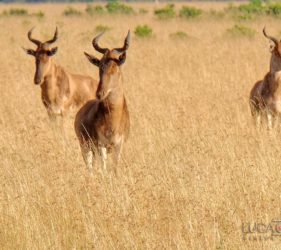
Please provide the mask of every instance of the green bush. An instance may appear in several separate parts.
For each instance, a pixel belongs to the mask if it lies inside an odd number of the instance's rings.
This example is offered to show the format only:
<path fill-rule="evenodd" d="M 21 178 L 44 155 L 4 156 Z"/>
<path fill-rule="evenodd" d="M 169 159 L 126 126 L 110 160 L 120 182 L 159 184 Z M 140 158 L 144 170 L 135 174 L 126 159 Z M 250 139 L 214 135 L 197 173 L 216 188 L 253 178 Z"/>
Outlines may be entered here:
<path fill-rule="evenodd" d="M 256 32 L 256 31 L 248 27 L 240 25 L 234 25 L 233 27 L 227 30 L 227 34 L 232 37 L 242 37 L 253 38 L 255 36 Z"/>
<path fill-rule="evenodd" d="M 70 6 L 65 10 L 64 9 L 63 15 L 68 16 L 80 16 L 82 13 L 78 10 Z"/>
<path fill-rule="evenodd" d="M 26 16 L 28 15 L 28 11 L 26 9 L 14 8 L 9 9 L 11 10 L 5 11 L 3 13 L 3 15 L 20 16 Z"/>
<path fill-rule="evenodd" d="M 110 2 L 106 5 L 106 7 L 107 11 L 112 14 L 133 14 L 134 12 L 133 8 L 130 6 L 128 6 L 117 1 L 112 1 Z"/>
<path fill-rule="evenodd" d="M 39 18 L 44 18 L 45 14 L 43 13 L 45 12 L 39 11 L 32 14 L 32 15 Z"/>
<path fill-rule="evenodd" d="M 237 13 L 239 14 L 233 15 L 233 18 L 237 20 L 238 21 L 242 21 L 253 20 L 255 16 L 251 14 L 245 13 L 246 14 L 241 14 Z"/>
<path fill-rule="evenodd" d="M 108 31 L 112 29 L 111 28 L 107 26 L 103 25 L 97 25 L 95 29 L 95 31 L 99 33 L 102 32 Z"/>
<path fill-rule="evenodd" d="M 105 9 L 102 7 L 104 6 L 98 5 L 95 6 L 89 5 L 85 8 L 87 9 L 85 10 L 87 14 L 92 15 L 101 14 L 105 13 Z"/>
<path fill-rule="evenodd" d="M 160 9 L 156 9 L 154 12 L 154 13 L 158 18 L 163 19 L 169 19 L 175 17 L 176 14 L 174 8 L 174 4 L 168 4 L 168 5 Z"/>
<path fill-rule="evenodd" d="M 260 5 L 261 7 L 262 3 L 262 0 L 250 0 L 250 3 L 254 5 Z"/>
<path fill-rule="evenodd" d="M 170 34 L 170 38 L 174 39 L 183 40 L 188 38 L 188 36 L 185 32 L 181 31 L 180 31 Z"/>
<path fill-rule="evenodd" d="M 246 4 L 242 4 L 238 6 L 230 5 L 229 6 L 225 11 L 229 13 L 231 13 L 232 17 L 239 20 L 250 20 L 254 18 L 255 17 L 266 14 L 266 9 L 268 8 L 264 5 L 261 4 L 263 3 L 259 0 L 253 0 L 249 2 L 251 3 Z"/>
<path fill-rule="evenodd" d="M 277 16 L 281 16 L 281 4 L 279 3 L 271 3 L 273 4 L 268 4 L 266 7 L 266 12 L 268 15 Z"/>
<path fill-rule="evenodd" d="M 152 29 L 153 28 L 151 28 L 147 25 L 140 25 L 136 27 L 134 32 L 136 36 L 143 38 L 147 37 L 151 37 L 153 32 Z"/>
<path fill-rule="evenodd" d="M 261 5 L 257 4 L 249 3 L 250 4 L 245 4 L 238 6 L 239 13 L 240 12 L 241 12 L 245 14 L 256 14 L 260 15 L 265 13 L 265 7 Z"/>
<path fill-rule="evenodd" d="M 201 15 L 203 12 L 202 10 L 194 7 L 183 6 L 180 11 L 180 17 L 191 18 L 197 17 Z"/>

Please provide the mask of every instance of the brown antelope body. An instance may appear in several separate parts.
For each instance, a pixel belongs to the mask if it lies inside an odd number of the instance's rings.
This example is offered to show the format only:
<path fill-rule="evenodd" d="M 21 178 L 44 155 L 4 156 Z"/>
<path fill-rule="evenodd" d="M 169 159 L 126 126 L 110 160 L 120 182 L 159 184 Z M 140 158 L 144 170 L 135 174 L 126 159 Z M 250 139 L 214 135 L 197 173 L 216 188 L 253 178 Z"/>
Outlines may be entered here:
<path fill-rule="evenodd" d="M 24 49 L 28 54 L 35 57 L 36 69 L 34 79 L 34 83 L 41 86 L 41 95 L 42 101 L 47 110 L 49 116 L 52 120 L 59 116 L 63 116 L 71 110 L 76 110 L 89 100 L 95 98 L 95 92 L 97 88 L 98 82 L 88 76 L 68 73 L 64 68 L 54 63 L 52 57 L 57 51 L 57 47 L 53 48 L 50 48 L 51 44 L 57 40 L 58 32 L 56 28 L 54 36 L 51 40 L 44 42 L 32 38 L 32 28 L 28 33 L 28 37 L 30 41 L 37 45 L 37 50 L 29 49 Z"/>
<path fill-rule="evenodd" d="M 128 33 L 122 48 L 114 49 L 106 49 L 99 47 L 98 40 L 102 34 L 93 39 L 93 47 L 104 56 L 99 61 L 99 59 L 84 52 L 90 62 L 99 67 L 99 74 L 100 76 L 98 88 L 96 94 L 96 100 L 89 101 L 77 113 L 75 121 L 75 130 L 80 143 L 82 154 L 86 164 L 89 169 L 92 170 L 93 163 L 93 159 L 95 152 L 99 152 L 101 155 L 104 168 L 106 169 L 106 165 L 107 153 L 113 150 L 115 154 L 115 163 L 117 164 L 120 157 L 123 142 L 128 138 L 130 123 L 129 118 L 129 114 L 124 93 L 121 66 L 125 61 L 126 57 L 126 51 L 129 46 L 130 33 Z M 116 171 L 116 166 L 114 170 Z"/>
<path fill-rule="evenodd" d="M 271 48 L 270 70 L 265 76 L 263 80 L 257 82 L 252 89 L 250 93 L 250 104 L 252 116 L 255 117 L 258 126 L 260 126 L 261 121 L 262 117 L 267 118 L 268 124 L 269 129 L 271 129 L 273 124 L 272 118 L 278 118 L 281 113 L 281 41 L 278 41 L 275 37 L 268 36 L 264 27 L 263 32 L 264 36 L 271 40 L 274 44 Z"/>

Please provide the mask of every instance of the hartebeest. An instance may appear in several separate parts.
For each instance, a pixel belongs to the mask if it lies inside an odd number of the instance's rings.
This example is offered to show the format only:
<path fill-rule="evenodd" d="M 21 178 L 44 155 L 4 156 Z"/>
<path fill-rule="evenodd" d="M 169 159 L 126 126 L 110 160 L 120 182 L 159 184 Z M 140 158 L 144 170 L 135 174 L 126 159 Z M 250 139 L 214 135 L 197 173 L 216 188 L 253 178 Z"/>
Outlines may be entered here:
<path fill-rule="evenodd" d="M 63 116 L 69 111 L 73 109 L 76 110 L 89 100 L 95 98 L 95 92 L 99 83 L 89 76 L 85 76 L 69 73 L 62 67 L 53 63 L 52 57 L 57 51 L 57 47 L 51 49 L 50 46 L 58 39 L 58 32 L 57 27 L 52 39 L 44 42 L 32 38 L 32 34 L 33 28 L 28 32 L 28 39 L 37 46 L 37 50 L 29 49 L 24 49 L 26 53 L 35 57 L 36 69 L 34 79 L 34 83 L 41 86 L 41 95 L 42 101 L 47 110 L 49 116 L 52 120 L 59 116 Z"/>
<path fill-rule="evenodd" d="M 273 124 L 273 118 L 281 115 L 281 41 L 279 41 L 275 38 L 267 34 L 264 27 L 263 32 L 264 36 L 273 42 L 271 49 L 270 70 L 265 76 L 263 80 L 256 82 L 250 93 L 250 104 L 252 116 L 255 117 L 258 126 L 260 126 L 261 120 L 263 117 L 267 117 L 268 125 L 269 129 L 271 129 Z"/>
<path fill-rule="evenodd" d="M 101 155 L 104 168 L 106 168 L 107 153 L 112 150 L 115 151 L 115 162 L 117 166 L 120 156 L 123 143 L 128 137 L 130 125 L 129 114 L 124 93 L 121 66 L 126 61 L 126 52 L 129 46 L 130 35 L 130 31 L 129 31 L 122 48 L 116 48 L 111 50 L 107 48 L 102 48 L 98 45 L 98 41 L 102 34 L 101 34 L 94 38 L 92 43 L 95 50 L 96 50 L 104 55 L 100 60 L 94 56 L 84 53 L 90 62 L 98 67 L 99 67 L 99 83 L 96 95 L 97 100 L 93 100 L 86 103 L 77 113 L 75 121 L 75 131 L 80 143 L 82 154 L 87 167 L 92 170 L 94 154 L 98 151 Z M 114 170 L 116 171 L 116 165 Z"/>

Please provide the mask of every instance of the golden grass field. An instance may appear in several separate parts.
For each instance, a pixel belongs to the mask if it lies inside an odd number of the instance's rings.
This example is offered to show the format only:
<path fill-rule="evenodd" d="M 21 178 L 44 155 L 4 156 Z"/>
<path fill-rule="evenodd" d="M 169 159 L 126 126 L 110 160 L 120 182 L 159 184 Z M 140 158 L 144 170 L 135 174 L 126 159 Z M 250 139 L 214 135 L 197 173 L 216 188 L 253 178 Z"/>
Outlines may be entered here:
<path fill-rule="evenodd" d="M 242 223 L 253 222 L 269 223 L 273 219 L 281 219 L 281 131 L 275 130 L 269 133 L 265 128 L 258 132 L 253 125 L 248 104 L 249 91 L 255 82 L 263 77 L 269 68 L 269 43 L 262 35 L 262 29 L 265 23 L 269 33 L 281 37 L 280 19 L 263 18 L 245 24 L 258 32 L 254 39 L 225 37 L 225 31 L 236 23 L 233 19 L 212 19 L 207 17 L 196 20 L 182 20 L 177 18 L 169 21 L 157 20 L 152 14 L 132 16 L 97 16 L 64 17 L 61 12 L 69 5 L 20 5 L 30 11 L 43 10 L 47 16 L 42 20 L 32 17 L 1 17 L 0 68 L 0 160 L 0 249 L 280 249 L 280 238 L 276 237 L 272 240 L 242 240 Z M 35 48 L 27 38 L 27 30 L 36 25 L 33 36 L 43 40 L 52 37 L 56 25 L 59 29 L 58 52 L 54 60 L 72 72 L 88 74 L 97 79 L 99 71 L 83 56 L 83 51 L 98 55 L 91 46 L 92 39 L 97 33 L 94 28 L 100 24 L 112 27 L 101 40 L 101 46 L 120 47 L 129 29 L 134 30 L 137 25 L 148 24 L 153 28 L 154 36 L 149 39 L 140 39 L 132 35 L 131 44 L 123 70 L 124 81 L 131 119 L 131 135 L 125 146 L 117 177 L 112 171 L 104 172 L 98 159 L 94 169 L 94 175 L 90 176 L 84 164 L 73 128 L 73 116 L 65 120 L 65 139 L 53 130 L 41 101 L 40 88 L 33 83 L 35 67 L 34 58 L 25 54 L 20 46 Z M 193 38 L 184 40 L 173 40 L 168 35 L 177 31 L 184 31 Z M 221 8 L 221 4 L 200 3 L 201 8 Z M 0 5 L 0 10 L 9 9 L 11 5 Z M 84 10 L 86 5 L 81 4 L 74 7 Z M 153 12 L 154 5 L 143 4 Z"/>

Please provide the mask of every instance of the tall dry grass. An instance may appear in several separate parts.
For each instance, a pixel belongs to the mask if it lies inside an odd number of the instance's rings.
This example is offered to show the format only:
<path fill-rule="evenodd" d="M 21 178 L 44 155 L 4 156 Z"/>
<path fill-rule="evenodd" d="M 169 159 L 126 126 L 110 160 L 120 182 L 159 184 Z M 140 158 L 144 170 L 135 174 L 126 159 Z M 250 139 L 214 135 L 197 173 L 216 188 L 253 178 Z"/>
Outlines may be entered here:
<path fill-rule="evenodd" d="M 0 243 L 1 249 L 259 249 L 280 249 L 279 237 L 269 241 L 243 241 L 241 227 L 243 222 L 268 222 L 280 218 L 281 134 L 277 129 L 270 134 L 266 131 L 257 132 L 252 124 L 248 103 L 248 96 L 251 86 L 267 72 L 269 65 L 268 43 L 260 32 L 266 22 L 270 34 L 279 35 L 281 28 L 278 20 L 265 19 L 249 22 L 248 26 L 259 32 L 254 39 L 232 39 L 224 36 L 224 32 L 233 25 L 234 21 L 227 19 L 220 20 L 205 18 L 193 21 L 175 19 L 170 21 L 158 21 L 151 14 L 128 17 L 65 17 L 61 15 L 66 6 L 62 5 L 24 6 L 24 8 L 35 10 L 44 8 L 47 17 L 40 21 L 33 17 L 1 17 L 0 68 L 0 160 Z M 114 28 L 101 39 L 102 46 L 116 47 L 121 45 L 128 29 L 132 30 L 139 24 L 148 24 L 154 29 L 155 37 L 145 40 L 133 38 L 123 70 L 132 126 L 130 138 L 125 146 L 117 178 L 111 171 L 103 172 L 100 163 L 96 163 L 94 176 L 90 177 L 84 165 L 73 129 L 73 117 L 65 121 L 66 138 L 53 131 L 40 98 L 40 88 L 33 84 L 34 60 L 22 51 L 21 46 L 33 47 L 26 37 L 27 31 L 35 24 L 34 36 L 42 39 L 51 37 L 57 24 L 59 30 L 58 53 L 54 59 L 70 71 L 98 76 L 97 69 L 84 58 L 83 50 L 98 55 L 90 45 L 98 24 L 106 25 Z M 180 30 L 184 31 L 194 38 L 181 41 L 169 39 L 169 34 Z M 0 6 L 1 11 L 10 6 Z"/>

